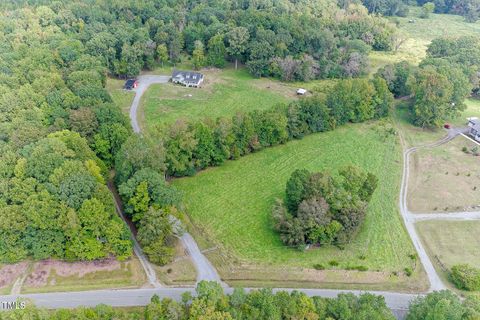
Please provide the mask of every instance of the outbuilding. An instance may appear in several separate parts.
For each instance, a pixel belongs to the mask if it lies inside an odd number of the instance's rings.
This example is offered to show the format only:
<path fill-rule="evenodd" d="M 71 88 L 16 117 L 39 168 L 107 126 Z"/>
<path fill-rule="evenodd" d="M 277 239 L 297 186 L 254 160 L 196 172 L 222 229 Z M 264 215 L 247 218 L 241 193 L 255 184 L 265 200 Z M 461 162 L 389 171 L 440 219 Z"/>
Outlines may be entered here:
<path fill-rule="evenodd" d="M 137 88 L 138 84 L 138 81 L 135 79 L 129 79 L 125 82 L 124 87 L 124 89 L 129 90 L 131 90 Z"/>
<path fill-rule="evenodd" d="M 305 95 L 307 92 L 307 90 L 302 88 L 298 88 L 300 89 L 297 89 L 296 93 L 298 94 L 296 95 Z"/>

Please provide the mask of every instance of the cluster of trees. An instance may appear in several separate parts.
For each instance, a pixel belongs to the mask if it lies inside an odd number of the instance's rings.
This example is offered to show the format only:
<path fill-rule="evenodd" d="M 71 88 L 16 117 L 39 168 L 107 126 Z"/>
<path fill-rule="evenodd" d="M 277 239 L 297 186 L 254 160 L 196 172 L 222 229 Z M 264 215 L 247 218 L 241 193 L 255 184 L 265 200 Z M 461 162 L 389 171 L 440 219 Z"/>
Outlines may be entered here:
<path fill-rule="evenodd" d="M 367 8 L 369 12 L 373 13 L 377 13 L 386 16 L 399 16 L 403 17 L 407 16 L 409 10 L 408 5 L 410 1 L 402 0 L 361 0 L 362 4 Z"/>
<path fill-rule="evenodd" d="M 84 54 L 100 59 L 102 65 L 112 74 L 119 76 L 135 76 L 144 68 L 152 68 L 156 62 L 178 62 L 184 54 L 192 57 L 195 67 L 208 66 L 223 67 L 227 60 L 245 62 L 251 73 L 257 76 L 276 74 L 277 60 L 305 60 L 303 68 L 309 68 L 308 76 L 321 78 L 350 76 L 363 73 L 368 49 L 390 50 L 395 29 L 384 18 L 370 15 L 361 4 L 351 4 L 342 11 L 333 0 L 295 2 L 286 0 L 260 3 L 246 1 L 241 3 L 232 0 L 206 3 L 199 0 L 185 2 L 157 1 L 153 0 L 125 3 L 112 3 L 106 0 L 99 1 L 93 6 L 81 1 L 60 0 L 36 7 L 34 14 L 41 16 L 40 27 L 70 35 L 69 40 L 56 42 L 63 60 L 73 59 Z M 20 9 L 21 14 L 31 14 L 31 9 Z M 11 8 L 12 4 L 4 6 Z"/>
<path fill-rule="evenodd" d="M 419 67 L 414 67 L 406 62 L 402 62 L 392 65 L 388 65 L 378 71 L 378 76 L 382 77 L 395 97 L 412 97 L 411 109 L 414 124 L 424 127 L 439 127 L 447 120 L 457 115 L 466 108 L 464 101 L 470 95 L 479 91 L 479 77 L 478 72 L 480 64 L 480 41 L 473 37 L 461 37 L 456 39 L 450 39 L 442 38 L 433 40 L 427 51 L 427 57 L 420 63 Z"/>
<path fill-rule="evenodd" d="M 12 10 L 0 13 L 0 149 L 0 213 L 1 217 L 0 238 L 0 261 L 13 262 L 26 258 L 43 259 L 51 257 L 72 260 L 91 260 L 113 255 L 122 258 L 130 257 L 132 248 L 126 227 L 115 213 L 112 197 L 106 186 L 107 172 L 113 161 L 114 156 L 131 132 L 128 123 L 105 89 L 106 79 L 108 70 L 102 58 L 85 49 L 85 42 L 77 36 L 88 27 L 75 16 L 72 10 L 68 10 L 59 2 L 50 2 L 51 7 L 41 6 L 20 7 L 20 2 L 9 2 L 6 6 Z"/>
<path fill-rule="evenodd" d="M 4 142 L 0 142 L 0 170 L 1 174 L 0 189 L 0 260 L 6 262 L 14 262 L 30 257 L 34 259 L 45 259 L 51 257 L 70 260 L 92 260 L 114 255 L 121 259 L 131 256 L 132 245 L 125 225 L 116 214 L 112 197 L 105 183 L 107 172 L 105 165 L 89 147 L 87 141 L 77 133 L 65 130 L 51 133 L 46 137 L 25 146 L 19 150 L 15 150 L 13 146 Z"/>
<path fill-rule="evenodd" d="M 368 204 L 377 185 L 377 179 L 373 174 L 365 172 L 356 166 L 347 166 L 339 171 L 339 175 L 334 175 L 327 171 L 312 173 L 305 169 L 297 170 L 293 172 L 286 185 L 286 195 L 285 202 L 278 199 L 272 211 L 275 228 L 280 234 L 283 242 L 289 246 L 301 247 L 308 244 L 321 245 L 335 244 L 342 246 L 352 239 L 364 221 Z"/>
<path fill-rule="evenodd" d="M 480 291 L 480 269 L 471 266 L 467 264 L 459 264 L 461 265 L 456 265 L 451 268 L 450 274 L 450 278 L 457 288 L 464 290 L 471 291 Z"/>
<path fill-rule="evenodd" d="M 304 98 L 286 105 L 280 105 L 268 110 L 237 114 L 231 118 L 207 119 L 203 121 L 187 122 L 180 120 L 166 128 L 161 128 L 156 139 L 159 144 L 163 143 L 166 172 L 168 176 L 181 176 L 190 175 L 209 166 L 217 166 L 229 159 L 235 159 L 270 146 L 282 144 L 292 139 L 300 139 L 304 136 L 313 133 L 331 130 L 348 122 L 360 122 L 387 116 L 393 102 L 393 98 L 384 80 L 377 77 L 371 80 L 363 79 L 348 79 L 340 80 L 326 95 L 318 95 Z"/>
<path fill-rule="evenodd" d="M 116 319 L 137 319 L 216 320 L 228 320 L 273 319 L 345 320 L 364 319 L 392 320 L 396 318 L 388 308 L 383 297 L 367 293 L 356 296 L 350 293 L 342 293 L 335 298 L 309 297 L 303 293 L 295 291 L 290 293 L 283 291 L 274 293 L 269 289 L 254 290 L 247 293 L 243 289 L 237 288 L 230 295 L 225 295 L 220 285 L 216 283 L 203 281 L 197 285 L 195 296 L 188 292 L 184 293 L 180 303 L 169 298 L 160 300 L 158 296 L 153 296 L 150 303 L 141 311 L 116 309 L 105 305 L 99 305 L 93 308 L 63 309 L 51 311 L 29 306 L 25 310 L 4 311 L 0 316 L 3 320 L 26 319 L 40 319 L 44 320 L 67 319 L 95 319 L 99 320 Z M 430 293 L 423 297 L 418 297 L 411 303 L 406 318 L 408 320 L 441 319 L 458 320 L 472 320 L 480 318 L 480 299 L 476 296 L 470 296 L 462 301 L 452 292 L 446 290 Z"/>
<path fill-rule="evenodd" d="M 417 3 L 422 6 L 429 2 L 433 4 L 434 12 L 437 13 L 443 13 L 460 15 L 464 17 L 467 22 L 475 22 L 479 19 L 480 15 L 480 0 L 417 0 Z"/>

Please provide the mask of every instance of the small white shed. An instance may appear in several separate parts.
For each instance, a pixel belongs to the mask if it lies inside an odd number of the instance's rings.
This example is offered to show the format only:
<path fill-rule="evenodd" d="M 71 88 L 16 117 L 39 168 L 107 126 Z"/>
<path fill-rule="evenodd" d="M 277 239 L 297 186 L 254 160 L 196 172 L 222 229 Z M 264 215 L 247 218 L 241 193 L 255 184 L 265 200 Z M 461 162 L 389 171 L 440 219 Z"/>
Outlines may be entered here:
<path fill-rule="evenodd" d="M 296 93 L 298 94 L 296 95 L 305 95 L 307 92 L 307 90 L 302 88 L 298 88 L 300 89 L 297 89 Z"/>

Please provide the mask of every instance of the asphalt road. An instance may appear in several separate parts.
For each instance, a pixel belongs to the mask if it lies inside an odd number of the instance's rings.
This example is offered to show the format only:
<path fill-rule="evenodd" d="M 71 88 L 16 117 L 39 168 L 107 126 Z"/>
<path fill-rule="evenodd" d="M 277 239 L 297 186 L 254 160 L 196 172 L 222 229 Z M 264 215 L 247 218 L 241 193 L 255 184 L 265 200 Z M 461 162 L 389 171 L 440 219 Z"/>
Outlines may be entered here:
<path fill-rule="evenodd" d="M 105 290 L 86 291 L 78 292 L 44 293 L 34 294 L 16 295 L 0 296 L 0 302 L 8 302 L 15 301 L 18 297 L 29 300 L 38 306 L 52 309 L 61 308 L 72 308 L 80 306 L 92 307 L 100 304 L 104 304 L 116 307 L 143 306 L 149 303 L 152 296 L 155 294 L 162 298 L 168 297 L 175 300 L 180 301 L 183 292 L 195 292 L 194 288 L 147 288 L 145 289 Z M 387 306 L 394 311 L 395 314 L 400 316 L 404 315 L 410 303 L 418 295 L 376 291 L 370 291 L 370 293 L 384 296 Z M 338 294 L 350 292 L 358 295 L 364 291 L 346 290 L 312 289 L 295 289 L 310 296 L 317 296 L 331 298 L 335 298 Z M 293 291 L 294 289 L 289 289 L 277 288 L 272 291 Z M 233 288 L 224 288 L 225 293 L 229 294 L 233 292 Z M 253 289 L 245 289 L 248 291 Z"/>

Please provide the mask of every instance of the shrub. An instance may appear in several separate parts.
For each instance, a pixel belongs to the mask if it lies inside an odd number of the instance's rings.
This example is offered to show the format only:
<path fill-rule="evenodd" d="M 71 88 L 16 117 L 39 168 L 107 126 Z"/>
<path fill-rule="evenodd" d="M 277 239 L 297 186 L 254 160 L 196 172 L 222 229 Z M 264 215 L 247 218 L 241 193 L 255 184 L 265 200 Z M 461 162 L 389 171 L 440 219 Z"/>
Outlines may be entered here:
<path fill-rule="evenodd" d="M 406 276 L 410 277 L 413 273 L 413 271 L 411 267 L 406 267 L 404 270 L 404 271 L 406 275 Z"/>
<path fill-rule="evenodd" d="M 330 260 L 332 261 L 329 261 L 329 265 L 334 266 L 338 266 L 339 265 L 338 261 L 334 260 Z"/>
<path fill-rule="evenodd" d="M 450 274 L 450 278 L 457 288 L 469 291 L 475 291 L 480 290 L 480 270 L 476 268 L 472 267 L 467 264 L 459 264 L 461 265 L 456 265 L 452 267 Z"/>
<path fill-rule="evenodd" d="M 314 264 L 314 269 L 319 270 L 324 270 L 325 268 L 326 267 L 322 264 Z"/>

